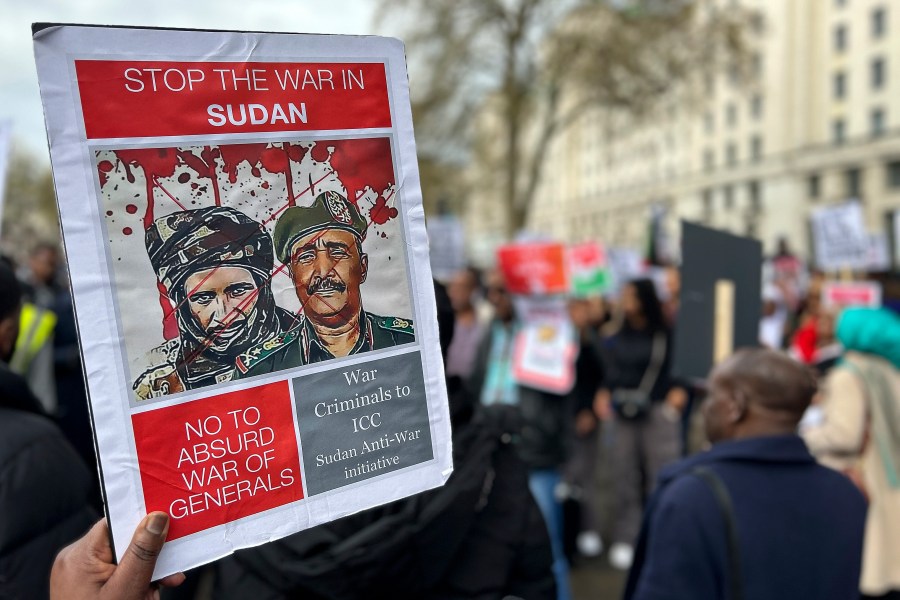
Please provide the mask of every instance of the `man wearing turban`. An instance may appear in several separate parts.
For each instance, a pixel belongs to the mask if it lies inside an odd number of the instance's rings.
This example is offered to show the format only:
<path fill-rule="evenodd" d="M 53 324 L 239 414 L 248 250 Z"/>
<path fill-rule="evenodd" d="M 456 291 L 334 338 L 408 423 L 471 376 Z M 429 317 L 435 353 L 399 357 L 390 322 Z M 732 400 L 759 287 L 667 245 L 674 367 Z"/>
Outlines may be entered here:
<path fill-rule="evenodd" d="M 145 243 L 150 261 L 173 306 L 179 329 L 179 337 L 166 342 L 149 353 L 151 366 L 136 379 L 133 388 L 141 400 L 231 380 L 237 356 L 295 326 L 295 317 L 289 312 L 276 306 L 270 285 L 274 256 L 272 240 L 260 224 L 235 209 L 224 207 L 207 207 L 174 213 L 158 219 L 146 230 Z"/>

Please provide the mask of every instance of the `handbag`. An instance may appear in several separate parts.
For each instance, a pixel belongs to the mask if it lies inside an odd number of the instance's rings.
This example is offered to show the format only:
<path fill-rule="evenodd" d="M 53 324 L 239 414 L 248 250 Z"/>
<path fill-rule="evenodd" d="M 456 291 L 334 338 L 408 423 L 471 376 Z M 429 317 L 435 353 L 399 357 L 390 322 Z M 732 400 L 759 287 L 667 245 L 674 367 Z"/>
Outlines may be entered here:
<path fill-rule="evenodd" d="M 624 418 L 632 420 L 644 417 L 650 410 L 652 402 L 651 395 L 659 377 L 665 353 L 665 336 L 661 333 L 656 333 L 654 337 L 650 362 L 643 376 L 638 388 L 622 388 L 614 390 L 612 394 L 612 404 Z"/>

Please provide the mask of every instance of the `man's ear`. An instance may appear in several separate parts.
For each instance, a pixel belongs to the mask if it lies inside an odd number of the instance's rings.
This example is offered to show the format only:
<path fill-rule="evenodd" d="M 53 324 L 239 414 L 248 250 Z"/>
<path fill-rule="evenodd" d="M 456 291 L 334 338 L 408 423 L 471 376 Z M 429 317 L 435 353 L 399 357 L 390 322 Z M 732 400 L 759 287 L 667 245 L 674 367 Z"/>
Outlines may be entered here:
<path fill-rule="evenodd" d="M 368 269 L 368 258 L 367 254 L 361 254 L 360 257 L 361 271 L 361 275 L 360 284 L 366 281 Z"/>
<path fill-rule="evenodd" d="M 734 390 L 731 395 L 731 401 L 729 409 L 729 421 L 732 423 L 738 423 L 746 419 L 749 407 L 749 403 L 745 394 L 740 390 Z"/>

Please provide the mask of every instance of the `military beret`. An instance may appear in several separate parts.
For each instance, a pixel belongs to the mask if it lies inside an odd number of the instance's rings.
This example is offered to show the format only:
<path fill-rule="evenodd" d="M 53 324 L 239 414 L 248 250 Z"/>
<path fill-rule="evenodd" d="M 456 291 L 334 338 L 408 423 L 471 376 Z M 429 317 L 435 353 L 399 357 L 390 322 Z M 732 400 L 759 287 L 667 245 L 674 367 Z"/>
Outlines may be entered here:
<path fill-rule="evenodd" d="M 159 279 L 170 293 L 178 293 L 177 288 L 189 275 L 198 271 L 229 265 L 245 267 L 257 273 L 263 281 L 268 279 L 274 262 L 272 240 L 260 224 L 239 211 L 229 207 L 206 207 L 178 212 L 159 218 L 145 231 L 145 243 L 151 264 Z"/>
<path fill-rule="evenodd" d="M 291 248 L 296 241 L 312 233 L 329 229 L 342 229 L 354 234 L 361 242 L 365 237 L 367 225 L 356 206 L 339 193 L 332 191 L 325 191 L 317 196 L 313 203 L 307 207 L 289 207 L 279 219 L 274 230 L 273 237 L 276 253 L 281 263 L 289 263 Z"/>

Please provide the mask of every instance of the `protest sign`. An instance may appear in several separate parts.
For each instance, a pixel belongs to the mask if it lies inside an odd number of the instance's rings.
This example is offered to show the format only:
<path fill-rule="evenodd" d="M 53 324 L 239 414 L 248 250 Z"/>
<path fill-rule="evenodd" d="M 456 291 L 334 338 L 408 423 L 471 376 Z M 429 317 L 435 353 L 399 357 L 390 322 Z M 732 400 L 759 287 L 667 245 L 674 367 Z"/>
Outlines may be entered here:
<path fill-rule="evenodd" d="M 608 291 L 611 277 L 607 265 L 605 252 L 600 244 L 595 242 L 587 242 L 572 246 L 567 249 L 567 260 L 572 294 L 577 297 L 599 296 Z"/>
<path fill-rule="evenodd" d="M 813 212 L 811 217 L 816 263 L 819 269 L 826 271 L 838 271 L 844 269 L 865 269 L 869 267 L 871 241 L 865 228 L 862 209 L 858 202 L 849 202 L 839 205 L 819 208 Z"/>
<path fill-rule="evenodd" d="M 566 299 L 559 296 L 541 296 L 537 297 L 519 297 L 515 299 L 516 314 L 521 324 L 514 341 L 513 352 L 513 376 L 520 385 L 560 395 L 570 392 L 575 382 L 575 360 L 577 356 L 576 333 L 568 315 Z"/>
<path fill-rule="evenodd" d="M 619 247 L 607 248 L 607 254 L 610 270 L 612 291 L 616 293 L 630 280 L 640 277 L 646 274 L 647 270 L 645 266 L 640 252 L 634 249 Z"/>
<path fill-rule="evenodd" d="M 758 346 L 761 303 L 762 247 L 759 241 L 740 237 L 683 221 L 680 309 L 676 326 L 673 374 L 690 379 L 704 379 L 717 360 L 737 348 Z"/>
<path fill-rule="evenodd" d="M 865 270 L 872 272 L 881 272 L 890 270 L 891 264 L 889 245 L 886 233 L 882 232 L 870 233 L 868 236 L 869 243 Z"/>
<path fill-rule="evenodd" d="M 456 273 L 466 267 L 465 256 L 465 239 L 463 225 L 456 216 L 438 216 L 429 218 L 426 225 L 429 239 L 430 253 L 430 263 L 434 277 L 441 281 L 447 281 Z"/>
<path fill-rule="evenodd" d="M 506 245 L 498 249 L 497 254 L 499 266 L 505 278 L 506 286 L 511 294 L 566 294 L 569 289 L 567 276 L 565 247 L 561 244 L 553 242 L 529 242 Z"/>
<path fill-rule="evenodd" d="M 162 509 L 172 516 L 169 540 L 158 561 L 155 579 L 285 535 L 443 484 L 452 472 L 450 429 L 402 43 L 387 38 L 35 25 L 33 38 L 109 523 L 118 558 L 145 512 Z"/>
<path fill-rule="evenodd" d="M 877 281 L 828 281 L 822 287 L 822 302 L 826 308 L 837 310 L 852 306 L 873 307 L 880 307 L 882 303 L 882 287 Z"/>

